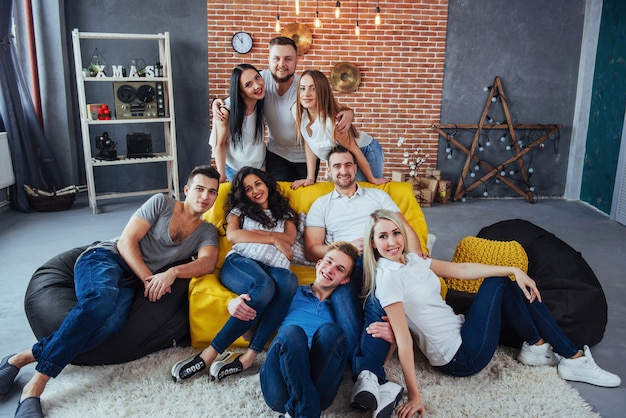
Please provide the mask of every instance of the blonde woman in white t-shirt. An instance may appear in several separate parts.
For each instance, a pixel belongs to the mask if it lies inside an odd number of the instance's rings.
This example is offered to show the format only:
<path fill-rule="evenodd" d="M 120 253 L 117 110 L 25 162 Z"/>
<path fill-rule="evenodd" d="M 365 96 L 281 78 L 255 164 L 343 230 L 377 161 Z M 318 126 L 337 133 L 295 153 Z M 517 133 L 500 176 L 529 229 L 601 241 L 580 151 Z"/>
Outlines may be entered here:
<path fill-rule="evenodd" d="M 215 160 L 215 165 L 220 174 L 220 182 L 231 181 L 237 171 L 246 166 L 262 169 L 265 165 L 266 146 L 264 142 L 264 135 L 265 123 L 263 113 L 263 105 L 265 94 L 265 83 L 259 71 L 253 66 L 249 64 L 240 64 L 232 70 L 230 81 L 230 96 L 222 107 L 225 115 L 224 119 L 214 118 L 210 141 L 212 149 L 212 155 Z"/>
<path fill-rule="evenodd" d="M 563 332 L 541 300 L 541 296 L 535 282 L 518 267 L 494 266 L 476 263 L 456 263 L 420 257 L 407 251 L 406 230 L 396 213 L 384 209 L 371 213 L 364 240 L 364 289 L 368 290 L 368 297 L 376 297 L 387 315 L 395 336 L 400 363 L 407 386 L 408 400 L 396 410 L 397 416 L 403 418 L 425 413 L 425 408 L 419 390 L 414 366 L 413 338 L 431 365 L 442 373 L 458 377 L 475 375 L 488 364 L 497 348 L 502 320 L 510 324 L 524 341 L 517 360 L 532 366 L 557 366 L 558 374 L 564 379 L 584 382 L 605 387 L 620 386 L 620 377 L 601 369 L 596 365 L 587 346 L 580 351 Z M 439 276 L 466 279 L 485 278 L 466 317 L 455 313 L 441 297 Z"/>

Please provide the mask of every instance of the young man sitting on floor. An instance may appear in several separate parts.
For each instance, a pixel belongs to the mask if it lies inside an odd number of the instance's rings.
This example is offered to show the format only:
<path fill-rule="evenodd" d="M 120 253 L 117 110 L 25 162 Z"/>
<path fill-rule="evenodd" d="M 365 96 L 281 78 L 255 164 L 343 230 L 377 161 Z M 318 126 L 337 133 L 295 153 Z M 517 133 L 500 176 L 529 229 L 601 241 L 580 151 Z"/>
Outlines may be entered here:
<path fill-rule="evenodd" d="M 316 263 L 316 278 L 314 283 L 309 286 L 300 286 L 293 299 L 288 312 L 269 349 L 264 363 L 260 371 L 261 387 L 265 401 L 274 410 L 283 413 L 285 417 L 319 417 L 322 411 L 331 405 L 343 377 L 343 369 L 349 354 L 345 333 L 337 323 L 329 299 L 334 290 L 349 282 L 358 256 L 358 250 L 345 240 L 329 245 L 326 254 Z M 381 386 L 381 390 L 389 389 L 391 393 L 401 393 L 402 389 L 399 385 L 389 382 Z M 394 401 L 391 410 L 396 405 Z"/>
<path fill-rule="evenodd" d="M 170 292 L 172 283 L 178 278 L 187 278 L 211 273 L 216 265 L 218 254 L 218 235 L 215 226 L 202 220 L 202 215 L 212 207 L 217 197 L 220 174 L 211 166 L 199 166 L 192 171 L 184 188 L 186 197 L 183 203 L 163 194 L 154 195 L 134 213 L 118 239 L 104 241 L 90 247 L 78 257 L 74 269 L 74 281 L 78 302 L 61 324 L 57 331 L 35 343 L 33 347 L 16 354 L 6 356 L 0 363 L 0 398 L 8 393 L 20 369 L 27 364 L 37 362 L 36 371 L 28 383 L 24 386 L 15 417 L 43 417 L 40 398 L 50 378 L 54 378 L 77 356 L 103 343 L 123 326 L 134 298 L 136 287 L 143 286 L 145 297 L 154 303 Z M 160 273 L 154 273 L 171 264 L 189 258 L 196 254 L 195 260 L 168 269 Z"/>

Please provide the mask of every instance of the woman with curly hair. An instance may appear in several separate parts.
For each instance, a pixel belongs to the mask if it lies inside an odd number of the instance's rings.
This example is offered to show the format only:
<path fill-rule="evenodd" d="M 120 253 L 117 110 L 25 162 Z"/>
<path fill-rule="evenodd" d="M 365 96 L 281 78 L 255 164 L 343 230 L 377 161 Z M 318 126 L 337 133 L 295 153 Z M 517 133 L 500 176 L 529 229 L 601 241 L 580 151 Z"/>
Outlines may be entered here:
<path fill-rule="evenodd" d="M 292 249 L 297 234 L 298 216 L 281 193 L 279 185 L 264 171 L 251 167 L 244 167 L 234 176 L 226 207 L 227 216 L 226 236 L 233 245 L 222 266 L 220 280 L 225 287 L 240 295 L 229 302 L 228 309 L 231 316 L 209 346 L 202 352 L 176 363 L 172 368 L 172 375 L 175 381 L 186 380 L 200 373 L 209 365 L 210 378 L 220 380 L 226 376 L 239 373 L 250 367 L 282 321 L 298 286 L 297 278 L 289 268 L 293 254 Z M 235 340 L 245 334 L 250 337 L 248 350 L 240 355 L 225 351 Z"/>

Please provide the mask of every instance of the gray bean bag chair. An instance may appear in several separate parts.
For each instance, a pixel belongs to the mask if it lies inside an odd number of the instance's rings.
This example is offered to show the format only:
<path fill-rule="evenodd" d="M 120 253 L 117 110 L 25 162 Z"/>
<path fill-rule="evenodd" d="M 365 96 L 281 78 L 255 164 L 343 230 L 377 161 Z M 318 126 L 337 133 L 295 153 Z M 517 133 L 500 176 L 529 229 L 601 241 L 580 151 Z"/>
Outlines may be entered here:
<path fill-rule="evenodd" d="M 92 365 L 115 364 L 131 361 L 159 350 L 174 346 L 190 346 L 188 315 L 188 279 L 177 279 L 172 287 L 172 293 L 166 295 L 157 302 L 149 302 L 143 295 L 143 289 L 138 289 L 128 317 L 124 326 L 118 333 L 101 345 L 76 357 L 71 363 L 78 365 Z M 69 312 L 77 302 L 74 290 L 73 268 L 77 258 L 88 246 L 69 250 L 49 260 L 36 270 L 31 279 L 26 292 L 24 304 L 27 317 L 33 332 L 37 339 L 43 338 L 56 330 Z"/>

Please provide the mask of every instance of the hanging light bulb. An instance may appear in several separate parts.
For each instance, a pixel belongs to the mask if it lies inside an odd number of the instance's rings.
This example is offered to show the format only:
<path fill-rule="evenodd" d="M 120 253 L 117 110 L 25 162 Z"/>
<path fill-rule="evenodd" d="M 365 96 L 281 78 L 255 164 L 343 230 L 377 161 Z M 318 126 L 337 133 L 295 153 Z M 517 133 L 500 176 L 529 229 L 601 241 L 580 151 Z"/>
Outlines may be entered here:
<path fill-rule="evenodd" d="M 381 24 L 380 9 L 378 3 L 379 2 L 377 2 L 375 19 L 375 25 L 378 26 Z"/>
<path fill-rule="evenodd" d="M 296 15 L 299 15 L 300 11 L 299 0 L 295 0 L 295 11 Z"/>
<path fill-rule="evenodd" d="M 336 2 L 335 13 L 335 18 L 339 19 L 341 12 L 340 10 L 341 6 L 341 2 L 339 1 Z"/>
<path fill-rule="evenodd" d="M 320 28 L 321 26 L 321 21 L 319 18 L 319 13 L 318 8 L 319 0 L 317 0 L 316 3 L 316 8 L 314 25 L 316 28 Z"/>
<path fill-rule="evenodd" d="M 279 10 L 279 0 L 277 0 L 277 9 L 276 13 L 275 30 L 278 33 L 282 32 L 281 31 L 280 19 Z"/>
<path fill-rule="evenodd" d="M 355 35 L 358 36 L 360 35 L 359 18 L 359 1 L 357 0 L 357 15 L 355 27 Z"/>

